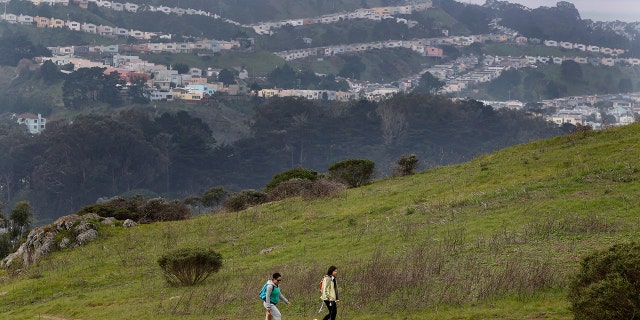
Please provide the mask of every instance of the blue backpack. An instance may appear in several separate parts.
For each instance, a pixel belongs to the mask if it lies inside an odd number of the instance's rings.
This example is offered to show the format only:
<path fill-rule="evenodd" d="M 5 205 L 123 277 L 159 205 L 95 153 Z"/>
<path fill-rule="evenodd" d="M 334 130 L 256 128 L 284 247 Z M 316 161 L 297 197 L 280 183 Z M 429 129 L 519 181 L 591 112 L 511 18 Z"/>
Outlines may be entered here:
<path fill-rule="evenodd" d="M 264 301 L 266 300 L 266 294 L 267 286 L 270 284 L 266 283 L 265 283 L 261 290 L 259 294 L 259 298 Z"/>

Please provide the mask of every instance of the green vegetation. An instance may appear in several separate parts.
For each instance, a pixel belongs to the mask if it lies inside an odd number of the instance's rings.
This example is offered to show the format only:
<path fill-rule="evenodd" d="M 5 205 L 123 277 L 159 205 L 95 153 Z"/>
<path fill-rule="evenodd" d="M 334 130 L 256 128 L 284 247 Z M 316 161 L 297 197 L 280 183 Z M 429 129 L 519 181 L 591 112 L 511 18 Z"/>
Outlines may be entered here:
<path fill-rule="evenodd" d="M 301 179 L 313 181 L 318 178 L 318 173 L 312 170 L 301 168 L 298 168 L 290 170 L 275 175 L 272 179 L 266 186 L 266 191 L 268 191 L 276 186 L 281 183 L 293 179 Z"/>
<path fill-rule="evenodd" d="M 373 161 L 366 159 L 347 159 L 333 164 L 328 168 L 330 176 L 335 179 L 341 181 L 351 187 L 358 187 L 369 183 L 373 176 L 375 165 Z"/>
<path fill-rule="evenodd" d="M 222 256 L 211 249 L 197 248 L 182 248 L 170 251 L 161 256 L 158 260 L 158 264 L 162 268 L 164 276 L 168 284 L 175 286 L 192 286 L 200 283 L 204 281 L 211 275 L 219 271 L 222 266 Z"/>
<path fill-rule="evenodd" d="M 258 205 L 267 202 L 267 194 L 261 191 L 255 190 L 242 190 L 242 191 L 229 195 L 225 200 L 223 204 L 224 208 L 229 211 L 240 211 L 248 208 L 252 206 Z"/>
<path fill-rule="evenodd" d="M 106 228 L 98 239 L 76 249 L 58 251 L 18 276 L 3 275 L 0 285 L 0 317 L 18 319 L 40 317 L 122 319 L 196 319 L 211 318 L 252 319 L 264 312 L 255 294 L 273 271 L 283 273 L 283 293 L 292 299 L 292 306 L 282 310 L 290 319 L 313 319 L 318 309 L 317 278 L 333 263 L 341 268 L 341 318 L 360 320 L 401 315 L 406 319 L 534 319 L 572 319 L 567 286 L 571 275 L 579 271 L 581 259 L 593 252 L 637 239 L 640 181 L 638 138 L 639 124 L 602 131 L 588 131 L 511 147 L 459 165 L 436 168 L 405 177 L 389 178 L 346 191 L 340 196 L 310 201 L 297 198 L 260 205 L 244 211 L 197 216 L 191 220 L 140 225 L 130 229 Z M 174 247 L 209 247 L 224 256 L 224 267 L 201 284 L 189 288 L 167 286 L 155 259 Z"/>
<path fill-rule="evenodd" d="M 584 258 L 579 272 L 569 285 L 569 297 L 572 304 L 571 308 L 575 315 L 575 319 L 594 319 L 633 319 L 640 311 L 640 246 L 636 243 L 625 243 L 616 245 L 606 250 L 596 252 Z"/>
<path fill-rule="evenodd" d="M 409 155 L 402 155 L 396 162 L 397 167 L 396 168 L 396 173 L 401 176 L 413 175 L 419 161 L 419 160 L 415 154 Z"/>

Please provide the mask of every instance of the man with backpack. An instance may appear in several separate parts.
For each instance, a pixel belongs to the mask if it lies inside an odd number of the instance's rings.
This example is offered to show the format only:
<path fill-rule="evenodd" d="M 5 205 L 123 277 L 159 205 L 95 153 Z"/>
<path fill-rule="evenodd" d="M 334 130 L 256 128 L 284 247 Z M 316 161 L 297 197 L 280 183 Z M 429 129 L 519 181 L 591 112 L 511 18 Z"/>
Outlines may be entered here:
<path fill-rule="evenodd" d="M 267 319 L 281 320 L 281 314 L 277 306 L 280 300 L 284 301 L 288 306 L 290 303 L 286 298 L 280 291 L 280 287 L 279 286 L 282 280 L 281 274 L 277 272 L 273 274 L 272 279 L 267 281 L 267 282 L 263 287 L 261 291 L 259 297 L 263 300 L 263 304 L 267 312 Z"/>

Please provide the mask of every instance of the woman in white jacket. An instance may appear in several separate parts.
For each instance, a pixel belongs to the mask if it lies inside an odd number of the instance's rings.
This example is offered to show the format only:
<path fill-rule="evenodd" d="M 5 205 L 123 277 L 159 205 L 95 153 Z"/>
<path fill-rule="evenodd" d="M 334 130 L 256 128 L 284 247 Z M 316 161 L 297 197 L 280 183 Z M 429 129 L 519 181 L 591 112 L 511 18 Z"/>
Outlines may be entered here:
<path fill-rule="evenodd" d="M 329 314 L 324 317 L 323 320 L 335 320 L 337 313 L 337 304 L 341 300 L 339 300 L 337 284 L 336 280 L 337 272 L 337 266 L 330 266 L 327 273 L 323 278 L 323 282 L 321 298 L 327 306 Z"/>

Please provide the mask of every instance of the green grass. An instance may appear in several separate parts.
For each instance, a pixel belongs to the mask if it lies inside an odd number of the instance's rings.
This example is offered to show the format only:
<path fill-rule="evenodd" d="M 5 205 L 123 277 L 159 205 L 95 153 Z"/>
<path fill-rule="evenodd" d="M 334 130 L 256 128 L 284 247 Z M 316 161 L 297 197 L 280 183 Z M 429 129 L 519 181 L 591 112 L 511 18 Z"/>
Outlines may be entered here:
<path fill-rule="evenodd" d="M 550 139 L 508 148 L 459 165 L 431 169 L 412 176 L 385 178 L 330 199 L 307 201 L 296 199 L 265 204 L 241 212 L 204 214 L 187 221 L 140 225 L 134 228 L 102 227 L 99 238 L 80 248 L 56 252 L 18 276 L 3 275 L 0 284 L 0 318 L 23 319 L 54 317 L 68 319 L 256 319 L 263 313 L 257 294 L 264 281 L 275 271 L 283 273 L 282 292 L 292 300 L 292 307 L 282 307 L 286 319 L 315 319 L 320 302 L 316 283 L 330 264 L 339 266 L 341 295 L 340 318 L 354 319 L 572 319 L 564 287 L 585 254 L 619 243 L 637 240 L 640 184 L 639 124 L 629 126 Z M 220 252 L 225 260 L 222 270 L 196 287 L 174 288 L 166 285 L 156 261 L 165 251 L 182 246 L 203 246 Z M 269 254 L 259 253 L 266 248 L 274 248 Z"/>

